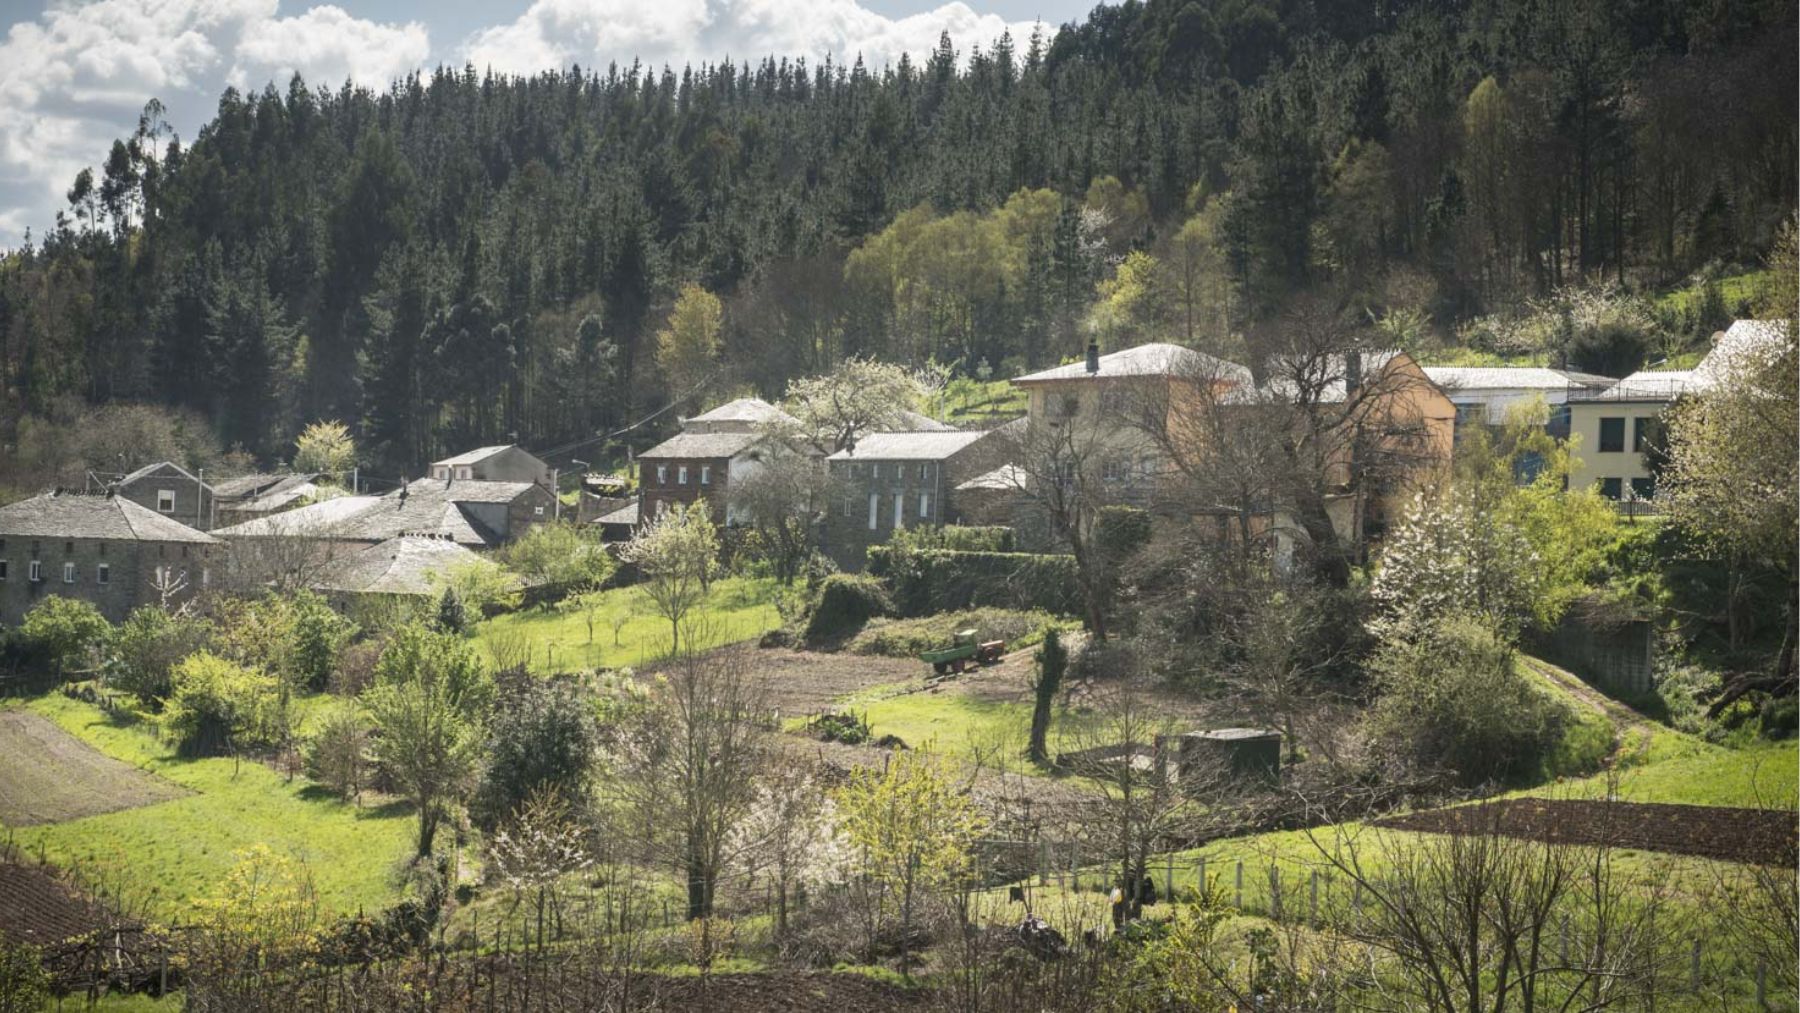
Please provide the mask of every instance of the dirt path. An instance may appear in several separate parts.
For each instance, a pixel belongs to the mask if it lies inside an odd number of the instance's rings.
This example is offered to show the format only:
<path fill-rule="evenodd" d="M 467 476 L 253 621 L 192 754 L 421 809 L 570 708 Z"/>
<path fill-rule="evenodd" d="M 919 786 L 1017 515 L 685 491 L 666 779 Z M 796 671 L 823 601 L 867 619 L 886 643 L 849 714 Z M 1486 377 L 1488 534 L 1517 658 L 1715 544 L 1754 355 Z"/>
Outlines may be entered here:
<path fill-rule="evenodd" d="M 40 715 L 19 708 L 0 709 L 0 826 L 24 827 L 70 820 L 171 800 L 189 794 L 185 789 L 108 756 L 83 743 Z"/>
<path fill-rule="evenodd" d="M 1641 760 L 1647 753 L 1655 731 L 1652 721 L 1639 712 L 1599 691 L 1572 673 L 1534 657 L 1522 655 L 1523 661 L 1530 669 L 1559 687 L 1590 709 L 1600 714 L 1610 722 L 1614 731 L 1614 747 L 1604 764 L 1611 768 L 1625 758 L 1625 750 L 1632 749 Z"/>

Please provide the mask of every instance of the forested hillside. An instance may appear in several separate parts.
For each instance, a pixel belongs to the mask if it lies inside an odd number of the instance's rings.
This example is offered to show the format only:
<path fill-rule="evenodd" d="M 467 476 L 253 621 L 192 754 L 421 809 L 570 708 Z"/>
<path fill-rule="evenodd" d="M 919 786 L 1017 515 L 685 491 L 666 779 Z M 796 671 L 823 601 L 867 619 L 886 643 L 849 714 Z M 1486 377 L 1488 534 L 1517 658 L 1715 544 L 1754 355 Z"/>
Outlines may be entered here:
<path fill-rule="evenodd" d="M 375 466 L 398 473 L 443 450 L 510 439 L 543 448 L 605 431 L 699 388 L 778 394 L 787 379 L 858 352 L 996 377 L 1074 353 L 1087 326 L 1113 341 L 1153 337 L 1216 343 L 1321 292 L 1358 319 L 1406 318 L 1438 334 L 1573 285 L 1670 286 L 1707 265 L 1755 265 L 1796 203 L 1795 10 L 1790 0 L 1487 0 L 1342 4 L 1279 0 L 1132 0 L 1047 36 L 960 53 L 948 38 L 929 60 L 885 68 L 790 61 L 682 68 L 572 68 L 514 80 L 448 68 L 375 92 L 304 85 L 222 96 L 217 117 L 189 142 L 175 143 L 153 104 L 140 129 L 70 188 L 70 205 L 32 243 L 0 259 L 0 449 L 20 454 L 36 419 L 75 419 L 84 403 L 153 402 L 193 412 L 222 446 L 273 459 L 314 418 L 342 418 L 358 428 Z M 657 341 L 678 295 L 689 284 L 720 297 L 719 331 L 680 329 Z"/>

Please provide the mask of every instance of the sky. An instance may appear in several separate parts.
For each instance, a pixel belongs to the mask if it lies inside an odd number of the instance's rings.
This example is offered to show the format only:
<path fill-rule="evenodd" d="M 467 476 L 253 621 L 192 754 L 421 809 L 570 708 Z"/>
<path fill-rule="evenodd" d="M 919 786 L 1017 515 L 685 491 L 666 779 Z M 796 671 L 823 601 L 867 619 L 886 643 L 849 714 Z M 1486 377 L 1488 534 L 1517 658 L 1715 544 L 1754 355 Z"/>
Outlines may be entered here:
<path fill-rule="evenodd" d="M 872 68 L 910 52 L 920 59 L 948 29 L 962 52 L 1010 30 L 1021 45 L 1040 20 L 1047 29 L 1084 17 L 1094 0 L 415 0 L 9 0 L 0 0 L 0 250 L 49 229 L 78 170 L 101 163 L 113 139 L 131 134 L 147 101 L 158 98 L 167 109 L 167 121 L 185 144 L 210 117 L 224 88 L 259 90 L 270 81 L 282 88 L 296 71 L 311 84 L 336 86 L 347 78 L 376 89 L 408 72 L 444 64 L 524 74 L 577 63 L 596 68 L 637 58 L 654 65 L 780 55 L 852 59 L 859 53 Z"/>

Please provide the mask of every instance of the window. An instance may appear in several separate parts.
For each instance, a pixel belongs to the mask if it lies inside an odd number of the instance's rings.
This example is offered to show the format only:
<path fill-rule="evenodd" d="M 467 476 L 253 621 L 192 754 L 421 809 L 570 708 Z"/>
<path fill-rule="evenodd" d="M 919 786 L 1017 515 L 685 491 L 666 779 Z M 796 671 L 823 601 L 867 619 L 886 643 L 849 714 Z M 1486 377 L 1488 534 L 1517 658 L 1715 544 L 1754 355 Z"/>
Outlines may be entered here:
<path fill-rule="evenodd" d="M 42 582 L 41 560 L 32 560 L 29 564 L 29 570 L 28 577 L 31 582 Z"/>
<path fill-rule="evenodd" d="M 1661 439 L 1661 430 L 1660 419 L 1652 416 L 1633 418 L 1633 435 L 1632 448 L 1634 452 L 1642 453 L 1657 445 Z"/>
<path fill-rule="evenodd" d="M 686 485 L 688 481 L 688 468 L 685 466 L 678 466 L 677 471 L 677 485 Z"/>
<path fill-rule="evenodd" d="M 1608 453 L 1624 452 L 1625 421 L 1624 417 L 1604 417 L 1599 420 L 1599 452 Z"/>
<path fill-rule="evenodd" d="M 663 485 L 667 484 L 667 465 L 658 465 L 656 468 L 656 484 Z"/>
<path fill-rule="evenodd" d="M 110 582 L 110 568 L 109 564 L 102 563 L 97 565 L 96 574 L 96 582 L 100 585 L 108 585 Z"/>
<path fill-rule="evenodd" d="M 1601 478 L 1600 484 L 1602 497 L 1616 501 L 1622 499 L 1622 479 L 1617 477 Z"/>
<path fill-rule="evenodd" d="M 1646 501 L 1654 499 L 1655 491 L 1655 479 L 1650 477 L 1631 478 L 1630 486 L 1633 498 L 1640 501 Z"/>
<path fill-rule="evenodd" d="M 1474 422 L 1484 421 L 1485 405 L 1478 403 L 1474 404 L 1456 404 L 1455 409 L 1455 416 L 1454 425 L 1459 428 Z"/>
<path fill-rule="evenodd" d="M 841 506 L 841 517 L 849 518 L 854 516 L 855 502 L 853 498 L 847 497 L 843 499 Z"/>
<path fill-rule="evenodd" d="M 204 567 L 201 570 L 200 580 L 202 588 L 208 587 L 210 583 L 210 573 L 208 568 Z"/>
<path fill-rule="evenodd" d="M 544 514 L 544 506 L 536 506 L 534 509 L 534 515 L 541 518 Z"/>
<path fill-rule="evenodd" d="M 1114 482 L 1123 480 L 1127 477 L 1129 462 L 1110 457 L 1102 465 L 1102 476 L 1105 481 Z"/>
<path fill-rule="evenodd" d="M 920 480 L 929 480 L 931 472 L 931 462 L 924 462 L 919 465 L 918 472 L 918 476 Z"/>
<path fill-rule="evenodd" d="M 879 463 L 874 463 L 870 465 L 871 473 L 871 477 L 874 479 L 879 479 L 881 472 Z"/>
<path fill-rule="evenodd" d="M 710 465 L 703 465 L 700 467 L 699 482 L 702 485 L 710 485 L 710 476 L 711 470 Z"/>
<path fill-rule="evenodd" d="M 64 551 L 66 555 L 72 555 L 74 552 L 74 542 L 65 542 Z"/>
<path fill-rule="evenodd" d="M 63 582 L 71 584 L 76 582 L 76 565 L 72 562 L 65 562 L 63 565 Z"/>
<path fill-rule="evenodd" d="M 1073 394 L 1063 394 L 1057 398 L 1054 413 L 1066 418 L 1075 416 L 1079 409 L 1079 398 Z"/>
<path fill-rule="evenodd" d="M 472 479 L 472 467 L 468 466 L 457 466 L 455 474 L 455 478 L 463 480 L 468 480 Z"/>
<path fill-rule="evenodd" d="M 879 493 L 870 492 L 868 499 L 868 526 L 869 530 L 878 530 Z"/>
<path fill-rule="evenodd" d="M 175 491 L 170 489 L 160 489 L 157 493 L 157 508 L 159 512 L 172 513 L 175 508 Z"/>
<path fill-rule="evenodd" d="M 1110 387 L 1102 392 L 1101 399 L 1101 407 L 1104 412 L 1116 414 L 1124 412 L 1127 405 L 1125 391 L 1115 387 Z"/>
<path fill-rule="evenodd" d="M 7 561 L 0 558 L 0 581 L 4 581 L 7 577 Z"/>
<path fill-rule="evenodd" d="M 894 527 L 898 530 L 904 526 L 904 501 L 905 497 L 904 492 L 894 492 L 893 503 Z"/>
<path fill-rule="evenodd" d="M 925 521 L 930 519 L 931 503 L 931 494 L 927 492 L 922 492 L 919 496 L 918 516 L 921 521 Z"/>
<path fill-rule="evenodd" d="M 433 466 L 431 478 L 441 480 L 449 478 L 449 468 L 442 466 Z"/>

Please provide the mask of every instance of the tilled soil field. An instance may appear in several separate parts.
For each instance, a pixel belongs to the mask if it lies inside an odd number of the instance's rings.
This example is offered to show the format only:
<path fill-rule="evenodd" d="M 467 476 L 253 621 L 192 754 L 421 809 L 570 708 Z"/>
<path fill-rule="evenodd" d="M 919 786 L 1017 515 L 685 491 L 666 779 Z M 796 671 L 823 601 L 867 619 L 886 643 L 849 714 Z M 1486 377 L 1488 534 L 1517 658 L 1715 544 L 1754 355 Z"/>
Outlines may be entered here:
<path fill-rule="evenodd" d="M 51 944 L 104 926 L 107 921 L 100 910 L 75 890 L 39 867 L 15 863 L 0 863 L 0 937 L 14 942 L 41 945 Z"/>
<path fill-rule="evenodd" d="M 164 801 L 189 794 L 185 789 L 97 751 L 40 715 L 18 709 L 0 710 L 0 825 L 22 827 L 65 821 Z"/>
<path fill-rule="evenodd" d="M 1668 804 L 1522 798 L 1414 813 L 1380 821 L 1378 825 L 1412 831 L 1455 834 L 1491 833 L 1558 844 L 1597 845 L 1695 856 L 1724 861 L 1794 867 L 1797 853 L 1796 813 L 1786 811 Z"/>

